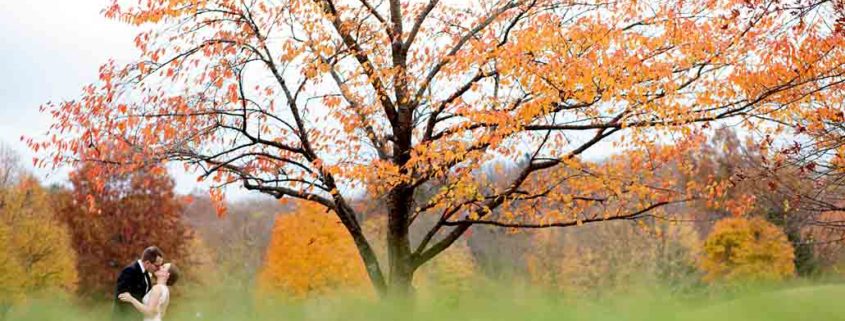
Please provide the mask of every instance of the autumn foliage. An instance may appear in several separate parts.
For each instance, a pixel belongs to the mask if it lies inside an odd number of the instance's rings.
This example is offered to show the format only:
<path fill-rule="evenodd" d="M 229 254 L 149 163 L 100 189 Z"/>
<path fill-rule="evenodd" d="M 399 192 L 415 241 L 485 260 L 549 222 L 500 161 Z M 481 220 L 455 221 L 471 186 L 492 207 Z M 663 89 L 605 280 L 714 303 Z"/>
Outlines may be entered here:
<path fill-rule="evenodd" d="M 58 215 L 70 228 L 73 247 L 78 254 L 77 266 L 79 271 L 84 271 L 80 276 L 80 291 L 85 294 L 106 296 L 112 293 L 118 272 L 126 265 L 139 258 L 141 251 L 147 246 L 156 245 L 164 251 L 167 259 L 179 262 L 185 246 L 189 245 L 189 235 L 182 220 L 182 201 L 174 195 L 172 179 L 161 169 L 141 170 L 128 174 L 117 174 L 97 171 L 96 167 L 84 166 L 71 173 L 70 178 L 73 189 L 56 198 Z"/>
<path fill-rule="evenodd" d="M 694 285 L 698 277 L 696 265 L 700 246 L 698 236 L 690 225 L 680 225 L 657 221 L 645 227 L 623 222 L 612 222 L 605 224 L 593 224 L 571 230 L 544 230 L 531 234 L 532 248 L 524 254 L 528 279 L 533 285 L 575 296 L 590 296 L 604 291 L 621 292 L 657 286 L 662 286 L 674 291 L 682 291 Z"/>
<path fill-rule="evenodd" d="M 16 185 L 0 186 L 0 305 L 23 298 L 34 293 L 50 293 L 50 291 L 69 292 L 76 290 L 79 274 L 76 268 L 77 256 L 72 246 L 70 232 L 63 222 L 56 218 L 50 200 L 50 194 L 43 189 L 35 179 L 22 175 L 21 179 Z"/>
<path fill-rule="evenodd" d="M 191 203 L 184 210 L 184 219 L 197 238 L 210 253 L 206 254 L 190 253 L 189 256 L 200 256 L 196 259 L 203 261 L 210 260 L 216 273 L 220 273 L 219 278 L 213 279 L 216 284 L 224 283 L 232 285 L 239 285 L 252 291 L 256 276 L 263 263 L 272 234 L 275 218 L 278 214 L 290 212 L 289 208 L 272 199 L 259 199 L 251 198 L 227 204 L 228 211 L 226 216 L 220 218 L 215 211 L 215 206 L 209 196 L 200 194 L 193 194 Z"/>
<path fill-rule="evenodd" d="M 845 40 L 836 29 L 838 16 L 827 15 L 834 3 L 795 8 L 790 1 L 735 0 L 635 1 L 488 0 L 472 6 L 465 2 L 292 0 L 288 1 L 181 0 L 128 2 L 114 1 L 105 9 L 105 16 L 143 28 L 135 40 L 141 56 L 127 64 L 107 63 L 100 70 L 99 82 L 85 87 L 80 98 L 42 107 L 55 118 L 47 139 L 26 139 L 34 151 L 47 150 L 35 163 L 41 167 L 81 161 L 126 174 L 153 163 L 179 162 L 219 187 L 235 183 L 255 192 L 316 202 L 330 210 L 348 232 L 378 293 L 408 293 L 415 271 L 458 241 L 474 225 L 528 228 L 579 225 L 582 221 L 636 219 L 667 205 L 697 198 L 717 199 L 727 183 L 708 179 L 682 185 L 670 180 L 655 182 L 650 173 L 671 163 L 691 173 L 694 165 L 676 158 L 699 143 L 711 124 L 726 119 L 766 136 L 783 134 L 773 123 L 786 123 L 840 103 L 845 71 Z M 387 260 L 377 258 L 349 197 L 355 188 L 365 189 L 387 209 Z M 518 172 L 503 183 L 474 179 L 479 170 L 503 159 L 520 165 Z M 408 232 L 420 216 L 433 216 L 436 222 L 419 242 L 412 243 Z M 638 161 L 594 163 L 584 157 L 609 150 Z M 437 180 L 442 188 L 425 199 L 415 200 L 419 187 Z M 210 193 L 218 204 L 223 204 L 222 188 Z M 547 201 L 561 206 L 552 211 L 536 204 Z"/>
<path fill-rule="evenodd" d="M 785 234 L 776 226 L 758 217 L 749 218 L 737 217 L 732 217 L 718 221 L 704 243 L 704 253 L 700 263 L 701 269 L 705 271 L 705 280 L 714 281 L 782 280 L 791 277 L 795 274 L 794 255 L 792 246 L 788 241 Z"/>
<path fill-rule="evenodd" d="M 327 213 L 317 205 L 302 203 L 293 213 L 280 215 L 276 220 L 265 261 L 257 280 L 259 289 L 265 295 L 281 294 L 296 298 L 324 295 L 336 291 L 355 289 L 371 290 L 363 265 L 348 234 L 336 217 Z"/>

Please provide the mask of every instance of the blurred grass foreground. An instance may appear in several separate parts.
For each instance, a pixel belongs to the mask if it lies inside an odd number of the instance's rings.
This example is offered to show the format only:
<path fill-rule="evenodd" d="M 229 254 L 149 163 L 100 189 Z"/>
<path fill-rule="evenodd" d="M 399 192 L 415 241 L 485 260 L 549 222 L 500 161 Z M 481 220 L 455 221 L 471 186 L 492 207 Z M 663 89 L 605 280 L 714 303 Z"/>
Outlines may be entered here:
<path fill-rule="evenodd" d="M 845 284 L 782 284 L 775 286 L 760 286 L 732 291 L 720 291 L 718 295 L 711 291 L 681 296 L 650 288 L 614 295 L 586 298 L 546 292 L 522 286 L 484 285 L 472 291 L 459 293 L 446 291 L 419 297 L 411 302 L 381 301 L 365 296 L 351 294 L 327 296 L 305 300 L 261 300 L 250 294 L 229 288 L 212 291 L 200 289 L 190 298 L 175 299 L 165 320 L 174 321 L 203 320 L 213 321 L 312 320 L 374 321 L 379 320 L 721 320 L 845 320 Z M 12 307 L 5 315 L 5 320 L 28 321 L 57 320 L 65 321 L 110 320 L 111 306 L 106 304 L 80 304 L 68 298 L 51 297 L 31 300 L 24 304 Z"/>

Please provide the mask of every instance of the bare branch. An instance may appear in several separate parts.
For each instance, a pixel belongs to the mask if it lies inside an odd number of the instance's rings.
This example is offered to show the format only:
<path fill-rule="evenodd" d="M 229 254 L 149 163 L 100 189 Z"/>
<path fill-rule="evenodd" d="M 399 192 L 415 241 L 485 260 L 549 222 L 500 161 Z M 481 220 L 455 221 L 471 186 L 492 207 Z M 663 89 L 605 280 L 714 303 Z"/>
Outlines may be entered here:
<path fill-rule="evenodd" d="M 403 46 L 404 51 L 408 50 L 414 42 L 417 35 L 420 29 L 426 18 L 439 2 L 439 0 L 430 0 L 428 4 L 414 21 L 413 25 L 408 37 Z"/>

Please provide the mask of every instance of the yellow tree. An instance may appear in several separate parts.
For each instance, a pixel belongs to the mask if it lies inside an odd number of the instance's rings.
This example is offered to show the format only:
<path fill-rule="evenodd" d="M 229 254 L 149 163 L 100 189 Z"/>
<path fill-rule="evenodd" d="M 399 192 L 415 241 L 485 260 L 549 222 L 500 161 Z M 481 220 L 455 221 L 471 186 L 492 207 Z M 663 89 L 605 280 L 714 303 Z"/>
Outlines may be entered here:
<path fill-rule="evenodd" d="M 778 227 L 759 217 L 749 219 L 740 217 L 725 218 L 716 223 L 712 231 L 705 241 L 703 251 L 703 257 L 700 263 L 701 269 L 705 271 L 705 280 L 711 281 L 718 280 L 734 281 L 743 280 L 780 280 L 793 276 L 795 272 L 794 257 L 794 251 L 785 234 Z"/>
<path fill-rule="evenodd" d="M 21 295 L 52 290 L 71 291 L 76 289 L 77 283 L 76 254 L 71 244 L 71 237 L 68 228 L 55 215 L 47 192 L 32 178 L 24 177 L 17 185 L 0 190 L 0 222 L 4 227 L 0 232 L 0 245 L 4 253 L 0 260 L 0 269 L 4 270 L 0 283 L 7 284 Z"/>
<path fill-rule="evenodd" d="M 832 30 L 835 17 L 824 14 L 834 5 L 825 1 L 802 9 L 798 19 L 788 1 L 754 0 L 629 1 L 485 0 L 476 2 L 335 0 L 249 1 L 221 0 L 158 0 L 137 2 L 114 0 L 105 10 L 105 16 L 144 27 L 135 40 L 141 56 L 124 66 L 111 61 L 100 68 L 100 81 L 84 88 L 80 99 L 43 106 L 55 119 L 47 139 L 26 139 L 34 150 L 47 150 L 37 165 L 85 161 L 117 171 L 129 171 L 152 162 L 180 162 L 216 183 L 212 198 L 222 202 L 222 185 L 236 184 L 259 193 L 314 201 L 336 215 L 352 239 L 375 288 L 382 294 L 409 292 L 415 270 L 457 242 L 473 225 L 483 224 L 516 228 L 568 226 L 605 220 L 637 218 L 664 205 L 722 191 L 724 186 L 710 181 L 681 186 L 669 180 L 653 185 L 649 174 L 698 142 L 696 136 L 710 122 L 732 118 L 751 129 L 765 120 L 783 120 L 828 99 L 843 85 L 843 35 Z M 379 262 L 348 198 L 363 187 L 378 198 L 387 212 L 387 262 Z M 506 158 L 522 165 L 508 181 L 492 185 L 473 179 L 480 168 Z M 420 215 L 433 215 L 436 222 L 419 242 L 412 243 L 408 231 Z M 589 163 L 584 156 L 625 152 L 637 162 Z M 438 192 L 420 201 L 413 198 L 420 187 L 435 179 L 442 183 Z M 544 200 L 561 205 L 550 211 L 537 209 Z"/>
<path fill-rule="evenodd" d="M 277 292 L 298 298 L 329 293 L 333 291 L 361 288 L 370 288 L 364 267 L 357 258 L 356 249 L 345 229 L 336 216 L 327 213 L 316 205 L 304 203 L 294 213 L 279 215 L 275 224 L 263 267 L 258 278 L 258 289 L 267 295 Z"/>
<path fill-rule="evenodd" d="M 0 228 L 0 316 L 4 315 L 6 311 L 10 306 L 23 297 L 24 289 L 23 290 L 24 273 L 23 268 L 16 257 L 13 252 L 13 246 L 10 239 L 12 227 L 3 224 Z"/>

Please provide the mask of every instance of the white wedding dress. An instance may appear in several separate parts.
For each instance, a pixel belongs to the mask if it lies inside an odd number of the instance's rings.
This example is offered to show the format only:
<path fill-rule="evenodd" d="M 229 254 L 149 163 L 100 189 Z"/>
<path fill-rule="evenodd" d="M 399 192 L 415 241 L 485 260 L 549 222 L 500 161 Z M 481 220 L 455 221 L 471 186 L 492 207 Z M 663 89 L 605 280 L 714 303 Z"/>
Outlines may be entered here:
<path fill-rule="evenodd" d="M 162 285 L 161 296 L 158 303 L 158 313 L 151 317 L 145 316 L 143 321 L 162 321 L 163 316 L 169 304 L 169 287 Z M 150 300 L 150 294 L 154 291 L 150 291 L 143 297 L 142 302 L 144 305 L 148 305 L 148 301 Z"/>

